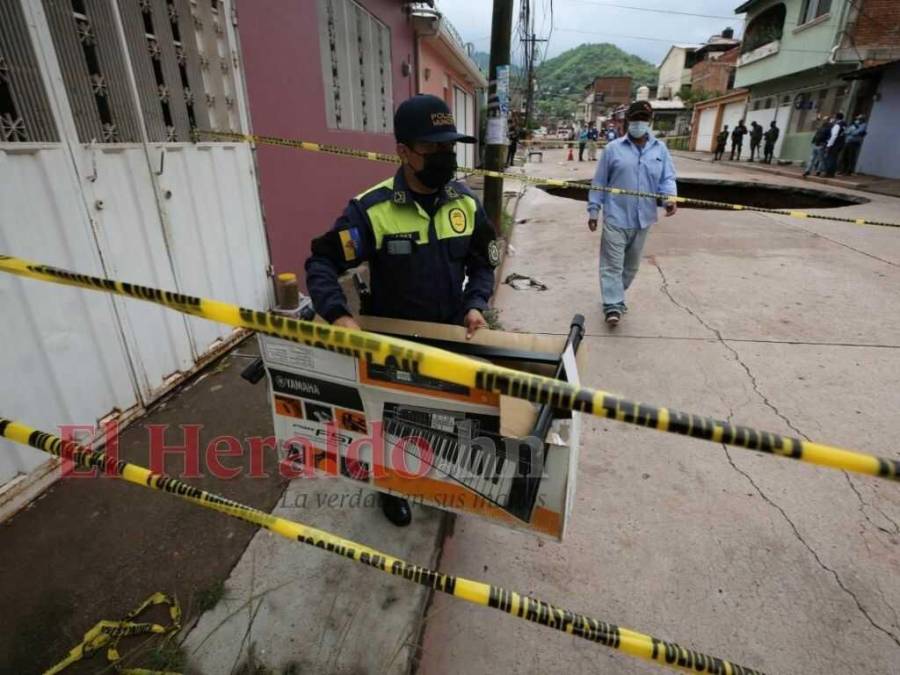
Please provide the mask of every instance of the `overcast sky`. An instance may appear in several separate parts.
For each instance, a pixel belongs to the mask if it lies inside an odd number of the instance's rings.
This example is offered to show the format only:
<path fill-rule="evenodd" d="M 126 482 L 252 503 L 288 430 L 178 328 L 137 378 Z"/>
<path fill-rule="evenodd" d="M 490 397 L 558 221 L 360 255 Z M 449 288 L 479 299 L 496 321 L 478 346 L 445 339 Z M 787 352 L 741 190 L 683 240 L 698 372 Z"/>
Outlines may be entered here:
<path fill-rule="evenodd" d="M 741 4 L 740 0 L 591 0 L 553 0 L 553 30 L 549 45 L 550 57 L 583 43 L 610 42 L 655 64 L 659 63 L 673 43 L 702 43 L 728 26 L 734 27 L 736 37 L 740 36 L 744 23 L 732 10 Z M 479 51 L 489 51 L 493 0 L 438 0 L 437 6 L 451 21 L 466 41 L 473 42 Z M 550 30 L 550 0 L 531 0 L 535 17 L 535 32 L 544 39 Z M 515 2 L 514 29 L 519 9 L 519 0 Z"/>

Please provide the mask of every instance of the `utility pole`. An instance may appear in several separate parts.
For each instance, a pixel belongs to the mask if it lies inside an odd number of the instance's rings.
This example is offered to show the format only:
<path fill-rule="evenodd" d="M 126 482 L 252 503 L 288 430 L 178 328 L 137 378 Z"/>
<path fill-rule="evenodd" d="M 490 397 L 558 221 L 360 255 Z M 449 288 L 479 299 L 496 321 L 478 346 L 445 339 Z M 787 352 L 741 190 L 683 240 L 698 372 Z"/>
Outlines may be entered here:
<path fill-rule="evenodd" d="M 489 86 L 487 120 L 485 162 L 486 170 L 503 171 L 505 167 L 508 137 L 510 51 L 513 11 L 513 0 L 494 0 L 493 7 L 491 42 L 489 68 Z M 489 219 L 499 233 L 502 226 L 503 200 L 503 179 L 486 177 L 484 191 L 484 205 Z"/>
<path fill-rule="evenodd" d="M 534 73 L 534 64 L 536 57 L 536 43 L 541 42 L 547 42 L 547 39 L 537 39 L 534 32 L 521 40 L 526 43 L 525 47 L 526 61 L 526 101 L 525 128 L 526 130 L 530 129 L 533 109 L 533 103 L 535 86 Z"/>

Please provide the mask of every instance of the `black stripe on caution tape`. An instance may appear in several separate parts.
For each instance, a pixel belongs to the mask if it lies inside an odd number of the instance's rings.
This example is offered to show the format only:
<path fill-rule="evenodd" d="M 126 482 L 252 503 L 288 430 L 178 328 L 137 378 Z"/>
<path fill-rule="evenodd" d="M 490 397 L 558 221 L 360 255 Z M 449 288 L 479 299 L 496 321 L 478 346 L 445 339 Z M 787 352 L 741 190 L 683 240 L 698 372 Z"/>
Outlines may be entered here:
<path fill-rule="evenodd" d="M 473 387 L 559 408 L 593 415 L 653 429 L 780 456 L 800 461 L 900 481 L 900 461 L 745 427 L 725 421 L 636 402 L 605 392 L 478 361 L 447 351 L 395 338 L 325 324 L 294 319 L 271 313 L 251 310 L 223 302 L 83 275 L 0 254 L 0 270 L 20 276 L 122 295 L 155 303 L 196 316 L 329 350 L 467 387 Z"/>
<path fill-rule="evenodd" d="M 701 673 L 748 675 L 763 675 L 759 671 L 682 647 L 676 644 L 558 607 L 538 599 L 481 582 L 441 573 L 397 558 L 322 530 L 272 515 L 195 487 L 163 474 L 155 474 L 143 467 L 125 462 L 111 462 L 102 451 L 94 451 L 7 419 L 0 418 L 0 434 L 13 441 L 30 446 L 76 463 L 83 468 L 112 467 L 114 475 L 134 484 L 167 492 L 194 503 L 260 526 L 289 539 L 301 542 L 471 603 L 499 610 L 511 616 L 582 638 L 651 662 Z M 127 633 L 126 626 L 118 629 Z"/>
<path fill-rule="evenodd" d="M 464 174 L 521 181 L 533 184 L 606 192 L 613 194 L 639 197 L 739 211 L 751 211 L 804 219 L 813 219 L 862 225 L 900 228 L 900 223 L 896 223 L 818 214 L 795 210 L 782 210 L 655 193 L 645 192 L 546 178 L 489 170 L 461 167 L 460 171 Z M 284 146 L 309 151 L 400 164 L 400 158 L 394 155 L 364 151 L 346 147 L 268 136 L 206 130 L 198 130 L 196 134 L 251 143 Z"/>

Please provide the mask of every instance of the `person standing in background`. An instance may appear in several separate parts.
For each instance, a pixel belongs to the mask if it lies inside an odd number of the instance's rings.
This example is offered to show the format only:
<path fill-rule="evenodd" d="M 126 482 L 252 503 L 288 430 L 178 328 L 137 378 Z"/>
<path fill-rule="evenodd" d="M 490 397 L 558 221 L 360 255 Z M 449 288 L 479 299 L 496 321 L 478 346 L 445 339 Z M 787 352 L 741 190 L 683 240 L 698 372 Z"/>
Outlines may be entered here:
<path fill-rule="evenodd" d="M 605 136 L 607 143 L 614 141 L 619 137 L 616 129 L 613 123 L 610 122 L 606 130 Z"/>
<path fill-rule="evenodd" d="M 509 143 L 506 164 L 507 167 L 513 167 L 517 150 L 517 146 L 520 135 L 516 119 L 512 118 L 510 121 L 508 137 Z"/>
<path fill-rule="evenodd" d="M 830 178 L 835 176 L 839 156 L 844 147 L 846 140 L 846 124 L 844 120 L 844 115 L 841 111 L 835 114 L 829 137 L 826 143 L 825 156 L 825 163 L 826 171 L 825 176 Z"/>
<path fill-rule="evenodd" d="M 604 213 L 600 249 L 600 281 L 605 321 L 610 328 L 617 326 L 626 310 L 625 293 L 637 274 L 645 241 L 650 228 L 658 220 L 657 199 L 653 197 L 635 197 L 630 195 L 612 194 L 607 190 L 593 190 L 589 192 L 588 215 L 588 227 L 591 232 L 596 231 L 601 208 Z M 600 187 L 667 195 L 664 201 L 666 216 L 673 216 L 677 210 L 677 188 L 675 171 L 667 146 L 650 133 L 653 111 L 649 101 L 635 101 L 629 107 L 626 114 L 628 128 L 625 136 L 608 144 L 601 155 L 592 184 Z"/>
<path fill-rule="evenodd" d="M 774 119 L 770 124 L 770 128 L 764 133 L 764 162 L 770 165 L 773 158 L 774 152 L 774 148 L 780 133 L 780 131 Z"/>
<path fill-rule="evenodd" d="M 595 125 L 594 120 L 588 123 L 587 140 L 588 160 L 594 162 L 596 159 L 597 142 L 599 139 L 599 132 Z"/>
<path fill-rule="evenodd" d="M 580 131 L 578 136 L 579 140 L 578 160 L 579 162 L 583 161 L 583 157 L 584 151 L 586 147 L 588 136 L 588 129 L 584 126 Z"/>
<path fill-rule="evenodd" d="M 724 125 L 722 131 L 717 135 L 715 152 L 713 161 L 718 161 L 722 159 L 725 151 L 729 134 L 728 129 L 728 125 Z"/>
<path fill-rule="evenodd" d="M 858 158 L 863 140 L 867 133 L 867 125 L 864 116 L 859 115 L 849 127 L 846 131 L 846 138 L 844 148 L 840 158 L 840 172 L 849 176 L 855 172 Z"/>
<path fill-rule="evenodd" d="M 830 130 L 832 125 L 832 120 L 829 118 L 824 120 L 816 131 L 812 140 L 812 148 L 810 157 L 803 175 L 804 177 L 809 176 L 811 172 L 815 171 L 817 176 L 821 176 L 824 169 L 824 157 L 825 147 L 830 134 Z"/>
<path fill-rule="evenodd" d="M 750 139 L 750 158 L 748 161 L 753 162 L 756 155 L 759 154 L 759 150 L 763 135 L 763 127 L 755 121 L 751 122 Z"/>
<path fill-rule="evenodd" d="M 743 137 L 747 132 L 747 128 L 744 124 L 744 120 L 741 118 L 731 135 L 732 143 L 731 150 L 730 161 L 735 161 L 735 151 L 737 154 L 737 159 L 739 162 L 742 149 Z"/>

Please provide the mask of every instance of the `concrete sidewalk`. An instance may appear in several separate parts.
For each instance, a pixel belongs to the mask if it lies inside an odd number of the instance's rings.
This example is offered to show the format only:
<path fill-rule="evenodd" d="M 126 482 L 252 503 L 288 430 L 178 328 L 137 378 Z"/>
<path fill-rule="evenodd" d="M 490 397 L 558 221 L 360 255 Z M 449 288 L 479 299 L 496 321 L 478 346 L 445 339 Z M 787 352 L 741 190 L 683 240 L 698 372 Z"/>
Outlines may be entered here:
<path fill-rule="evenodd" d="M 281 481 L 267 458 L 268 479 L 190 481 L 261 508 L 346 536 L 422 565 L 497 584 L 772 673 L 893 672 L 900 661 L 900 495 L 892 484 L 592 418 L 584 424 L 576 503 L 566 542 L 550 543 L 470 519 L 417 508 L 412 527 L 399 530 L 386 524 L 371 494 L 322 480 Z M 516 209 L 512 248 L 501 273 L 529 274 L 550 286 L 545 292 L 518 291 L 501 284 L 495 303 L 506 330 L 564 334 L 575 311 L 587 315 L 585 383 L 642 400 L 885 455 L 897 456 L 900 367 L 900 234 L 895 230 L 751 213 L 683 209 L 654 228 L 623 324 L 612 333 L 602 322 L 597 276 L 599 237 L 586 229 L 585 205 L 529 187 Z M 579 640 L 437 594 L 422 622 L 429 595 L 422 588 L 156 493 L 114 481 L 62 481 L 0 529 L 0 673 L 36 673 L 60 659 L 99 619 L 117 619 L 155 590 L 177 594 L 192 618 L 176 662 L 156 665 L 198 673 L 420 673 L 659 672 L 658 668 Z M 252 340 L 171 396 L 122 437 L 122 456 L 146 465 L 147 424 L 202 423 L 201 448 L 215 435 L 266 436 L 273 431 L 264 383 L 252 388 L 238 377 L 255 347 Z M 677 158 L 679 175 L 795 185 L 802 180 Z M 564 151 L 546 151 L 543 163 L 525 165 L 530 175 L 578 180 L 592 177 L 592 164 L 564 161 Z M 870 195 L 867 204 L 822 212 L 896 221 L 898 200 Z M 71 669 L 73 673 L 97 672 L 102 656 Z M 178 473 L 178 457 L 170 457 L 167 468 Z M 509 193 L 525 186 L 509 180 Z"/>
<path fill-rule="evenodd" d="M 288 541 L 249 524 L 119 480 L 66 478 L 58 482 L 0 528 L 0 674 L 23 675 L 42 672 L 62 659 L 100 619 L 119 620 L 152 593 L 160 591 L 179 599 L 184 615 L 184 633 L 166 648 L 161 637 L 123 639 L 120 650 L 129 666 L 203 674 L 293 672 L 359 673 L 364 672 L 406 673 L 414 655 L 428 594 L 425 588 L 377 572 L 300 543 Z M 199 425 L 199 468 L 202 476 L 185 481 L 269 512 L 334 532 L 422 564 L 435 566 L 446 521 L 444 512 L 414 507 L 414 526 L 400 530 L 388 524 L 374 494 L 328 478 L 287 480 L 279 476 L 274 451 L 264 454 L 264 477 L 249 477 L 251 453 L 221 461 L 225 466 L 242 471 L 233 481 L 212 476 L 204 449 L 219 434 L 234 435 L 247 449 L 247 439 L 272 435 L 272 419 L 264 381 L 252 387 L 239 374 L 257 354 L 255 337 L 250 339 L 154 406 L 150 413 L 120 434 L 120 457 L 143 466 L 149 466 L 149 425 L 167 425 L 166 444 L 179 446 L 185 437 L 180 425 Z M 66 669 L 75 675 L 100 672 L 108 666 L 102 653 Z M 174 476 L 184 472 L 183 457 L 174 452 L 166 456 L 166 470 Z M 169 624 L 168 616 L 158 607 L 137 619 Z"/>
<path fill-rule="evenodd" d="M 222 594 L 221 583 L 241 556 L 256 530 L 255 526 L 193 506 L 178 499 L 110 478 L 87 479 L 63 478 L 17 514 L 0 525 L 0 672 L 21 675 L 41 672 L 65 657 L 91 627 L 102 619 L 119 620 L 151 594 L 158 591 L 177 597 L 189 621 L 217 602 Z M 276 475 L 274 454 L 266 456 L 264 468 L 269 477 L 246 479 L 250 455 L 223 460 L 223 465 L 243 471 L 240 480 L 222 480 L 211 475 L 203 449 L 219 434 L 230 434 L 241 440 L 271 434 L 271 419 L 264 387 L 252 387 L 240 378 L 241 371 L 255 355 L 255 341 L 249 341 L 213 364 L 155 405 L 148 415 L 120 434 L 120 457 L 143 466 L 150 465 L 148 425 L 168 425 L 164 441 L 171 446 L 184 445 L 186 436 L 180 425 L 199 424 L 199 477 L 186 481 L 266 511 L 274 508 L 287 483 Z M 123 641 L 121 652 L 162 669 L 177 670 L 183 655 L 153 653 L 161 640 L 142 637 Z M 66 673 L 97 673 L 107 665 L 103 654 L 71 667 Z M 184 473 L 184 456 L 172 452 L 165 457 L 165 470 L 174 475 Z M 169 623 L 165 612 L 148 612 L 149 620 Z"/>
<path fill-rule="evenodd" d="M 576 503 L 569 535 L 563 544 L 549 543 L 462 517 L 444 547 L 442 570 L 479 578 L 770 673 L 894 673 L 900 660 L 900 496 L 894 484 L 592 418 L 585 422 Z M 519 206 L 511 256 L 502 271 L 531 275 L 550 286 L 546 292 L 517 291 L 502 285 L 497 301 L 505 329 L 563 334 L 574 311 L 587 315 L 588 368 L 582 381 L 637 399 L 737 421 L 756 427 L 897 457 L 900 367 L 900 237 L 896 231 L 759 214 L 684 209 L 657 225 L 647 244 L 643 266 L 629 295 L 630 313 L 614 332 L 602 323 L 597 275 L 598 236 L 586 230 L 585 205 L 530 188 Z M 654 673 L 660 669 L 595 645 L 438 595 L 428 612 L 421 673 L 581 672 Z M 775 183 L 792 182 L 729 165 L 710 165 L 676 159 L 679 174 Z M 527 173 L 569 179 L 589 178 L 594 167 L 549 152 L 541 164 L 527 164 Z M 826 212 L 895 220 L 898 200 L 871 196 L 871 203 Z"/>

